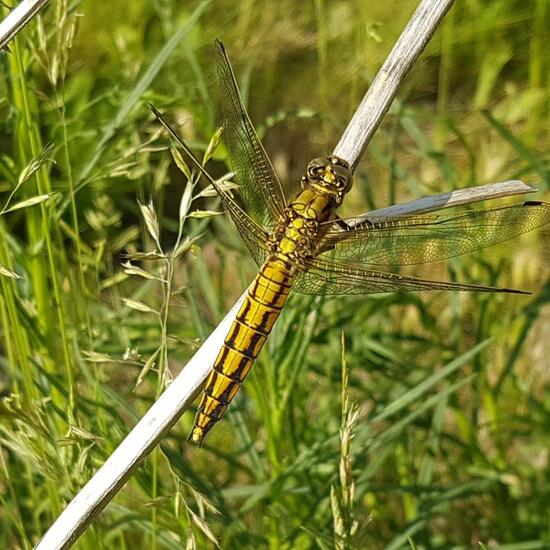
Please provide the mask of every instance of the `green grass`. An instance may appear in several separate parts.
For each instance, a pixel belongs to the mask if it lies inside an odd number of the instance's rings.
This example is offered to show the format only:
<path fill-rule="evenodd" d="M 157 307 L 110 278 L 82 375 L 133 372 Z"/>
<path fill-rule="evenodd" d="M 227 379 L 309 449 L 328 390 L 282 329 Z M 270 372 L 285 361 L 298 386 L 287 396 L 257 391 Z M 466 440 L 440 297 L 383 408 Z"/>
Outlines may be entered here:
<path fill-rule="evenodd" d="M 309 158 L 329 152 L 417 2 L 228 2 L 59 2 L 25 30 L 1 58 L 0 145 L 0 547 L 30 549 L 143 414 L 221 318 L 254 275 L 254 265 L 226 216 L 195 216 L 194 211 L 220 210 L 217 198 L 198 197 L 204 182 L 188 184 L 146 105 L 151 100 L 183 124 L 179 130 L 199 153 L 205 151 L 217 126 L 213 39 L 219 36 L 227 46 L 255 122 L 290 195 Z M 210 548 L 216 539 L 222 548 L 493 548 L 521 550 L 550 548 L 549 381 L 549 309 L 548 232 L 542 231 L 445 264 L 414 270 L 418 275 L 533 290 L 530 297 L 442 294 L 371 296 L 353 300 L 292 296 L 267 346 L 226 417 L 199 451 L 185 442 L 195 414 L 189 411 L 79 541 L 77 548 Z M 540 188 L 534 199 L 550 199 L 550 53 L 546 46 L 550 9 L 544 0 L 459 1 L 413 71 L 361 164 L 344 213 L 352 214 L 427 194 L 518 177 Z M 217 177 L 229 169 L 223 145 L 208 164 Z"/>

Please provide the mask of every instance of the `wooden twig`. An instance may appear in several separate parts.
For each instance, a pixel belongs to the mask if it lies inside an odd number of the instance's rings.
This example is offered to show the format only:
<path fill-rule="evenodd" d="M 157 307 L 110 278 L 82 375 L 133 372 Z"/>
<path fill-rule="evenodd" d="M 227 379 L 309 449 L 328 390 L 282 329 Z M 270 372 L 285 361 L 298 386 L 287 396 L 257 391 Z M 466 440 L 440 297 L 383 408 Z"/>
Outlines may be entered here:
<path fill-rule="evenodd" d="M 159 442 L 163 435 L 189 406 L 208 375 L 246 293 L 241 297 L 180 373 L 86 485 L 75 497 L 47 532 L 36 548 L 42 550 L 68 548 L 119 490 L 141 462 Z M 423 0 L 363 101 L 360 108 L 361 115 L 355 115 L 335 150 L 335 153 L 355 165 L 368 143 L 410 67 L 420 54 L 454 0 Z M 469 192 L 469 199 L 463 192 L 447 193 L 426 199 L 415 201 L 420 209 L 415 211 L 411 204 L 392 207 L 392 216 L 398 209 L 405 209 L 407 214 L 426 211 L 424 201 L 440 207 L 478 200 L 498 197 L 533 190 L 521 184 L 508 182 L 483 188 L 481 193 Z"/>
<path fill-rule="evenodd" d="M 209 371 L 217 353 L 227 334 L 246 293 L 244 293 L 179 374 L 172 382 L 91 479 L 69 504 L 38 544 L 35 549 L 48 550 L 70 547 L 76 540 L 97 513 L 105 506 L 124 484 L 132 473 L 159 442 L 163 435 L 179 418 L 192 401 L 202 385 Z"/>
<path fill-rule="evenodd" d="M 40 10 L 45 6 L 48 0 L 22 0 L 9 14 L 0 24 L 0 49 L 5 48 L 8 43 L 32 18 Z"/>
<path fill-rule="evenodd" d="M 349 165 L 354 169 L 396 95 L 399 87 L 435 32 L 444 16 L 452 6 L 455 0 L 431 0 L 421 2 L 382 67 L 379 71 L 349 123 L 335 149 L 334 154 L 348 161 Z"/>
<path fill-rule="evenodd" d="M 495 183 L 477 186 L 434 195 L 379 209 L 366 213 L 351 219 L 346 219 L 347 224 L 352 227 L 373 218 L 396 218 L 428 213 L 434 211 L 482 201 L 535 192 L 536 189 L 518 180 L 512 180 L 504 182 Z"/>

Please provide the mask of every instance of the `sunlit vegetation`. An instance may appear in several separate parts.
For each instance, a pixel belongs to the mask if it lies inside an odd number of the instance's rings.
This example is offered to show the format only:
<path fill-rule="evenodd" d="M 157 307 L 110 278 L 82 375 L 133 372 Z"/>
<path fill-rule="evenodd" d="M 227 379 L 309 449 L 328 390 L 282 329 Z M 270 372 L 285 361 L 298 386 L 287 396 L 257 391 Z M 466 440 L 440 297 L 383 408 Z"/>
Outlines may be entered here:
<path fill-rule="evenodd" d="M 251 114 L 288 194 L 292 194 L 308 160 L 330 151 L 417 3 L 412 1 L 214 2 L 57 0 L 1 54 L 0 99 L 0 548 L 31 548 L 210 333 L 255 274 L 255 266 L 215 196 L 203 194 L 204 182 L 187 183 L 190 175 L 146 105 L 151 100 L 168 114 L 199 156 L 205 152 L 220 122 L 212 49 L 215 36 L 226 43 Z M 223 548 L 491 548 L 529 550 L 549 548 L 550 317 L 549 236 L 544 230 L 437 266 L 419 266 L 414 273 L 435 278 L 532 290 L 533 295 L 397 294 L 338 299 L 292 296 L 268 344 L 230 410 L 199 451 L 186 442 L 195 411 L 189 411 L 78 542 L 77 548 L 211 548 L 216 542 Z M 520 178 L 540 189 L 530 199 L 550 200 L 550 5 L 544 0 L 458 0 L 405 84 L 361 163 L 344 214 L 353 214 L 426 195 L 491 182 Z M 230 171 L 223 141 L 206 164 L 216 178 Z"/>

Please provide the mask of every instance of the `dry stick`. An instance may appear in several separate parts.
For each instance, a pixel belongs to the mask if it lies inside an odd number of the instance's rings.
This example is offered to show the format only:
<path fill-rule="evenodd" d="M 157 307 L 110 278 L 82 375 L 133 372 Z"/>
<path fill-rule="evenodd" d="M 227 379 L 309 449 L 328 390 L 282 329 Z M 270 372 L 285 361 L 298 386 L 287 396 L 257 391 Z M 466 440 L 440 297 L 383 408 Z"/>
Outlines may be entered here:
<path fill-rule="evenodd" d="M 424 0 L 418 7 L 385 62 L 372 83 L 334 150 L 334 154 L 348 161 L 354 169 L 386 112 L 389 108 L 401 84 L 416 60 L 427 44 L 443 18 L 455 0 Z"/>
<path fill-rule="evenodd" d="M 18 4 L 0 24 L 0 49 L 4 48 L 8 43 L 32 18 L 38 11 L 44 7 L 48 0 L 24 0 L 19 4 Z"/>
<path fill-rule="evenodd" d="M 488 184 L 462 189 L 422 198 L 372 211 L 350 219 L 346 218 L 346 223 L 352 227 L 374 218 L 396 218 L 427 213 L 434 211 L 487 200 L 534 192 L 538 190 L 518 180 L 510 180 L 505 182 Z"/>
<path fill-rule="evenodd" d="M 45 550 L 70 547 L 92 520 L 120 489 L 140 463 L 160 441 L 163 435 L 189 406 L 210 372 L 211 367 L 244 298 L 245 292 L 185 367 L 85 486 L 74 498 L 37 545 L 36 549 Z M 356 114 L 334 153 L 355 165 L 395 95 L 397 87 L 414 61 L 420 54 L 454 0 L 423 0 L 363 101 L 360 109 L 368 109 L 368 116 Z M 436 196 L 426 200 L 439 204 L 441 200 Z M 493 189 L 493 196 L 502 196 L 501 191 Z M 516 185 L 514 192 L 518 192 L 522 185 Z M 527 186 L 523 186 L 523 192 L 530 190 Z M 444 201 L 448 203 L 449 198 L 446 193 Z M 491 198 L 485 193 L 483 198 Z"/>

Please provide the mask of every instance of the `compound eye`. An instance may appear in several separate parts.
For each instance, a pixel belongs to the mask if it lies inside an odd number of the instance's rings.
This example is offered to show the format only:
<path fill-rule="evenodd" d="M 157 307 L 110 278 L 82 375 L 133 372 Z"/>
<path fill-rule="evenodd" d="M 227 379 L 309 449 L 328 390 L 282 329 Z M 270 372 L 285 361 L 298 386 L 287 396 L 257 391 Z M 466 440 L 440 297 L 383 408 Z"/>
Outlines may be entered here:
<path fill-rule="evenodd" d="M 307 175 L 309 179 L 318 179 L 319 175 L 320 167 L 318 166 L 314 166 L 310 165 L 307 169 Z"/>
<path fill-rule="evenodd" d="M 338 182 L 337 187 L 341 189 L 345 189 L 347 187 L 348 181 L 346 177 L 340 176 L 338 178 Z"/>
<path fill-rule="evenodd" d="M 321 159 L 314 159 L 308 164 L 307 169 L 307 176 L 311 179 L 317 179 L 319 174 L 320 170 L 324 168 L 324 165 Z"/>

